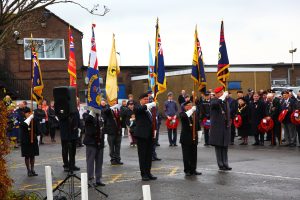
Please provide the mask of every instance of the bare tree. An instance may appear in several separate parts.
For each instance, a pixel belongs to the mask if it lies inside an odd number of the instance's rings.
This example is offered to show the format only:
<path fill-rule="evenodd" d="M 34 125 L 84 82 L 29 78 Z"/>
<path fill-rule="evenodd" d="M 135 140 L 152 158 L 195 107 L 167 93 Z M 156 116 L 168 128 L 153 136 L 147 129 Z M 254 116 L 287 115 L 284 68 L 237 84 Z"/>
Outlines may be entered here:
<path fill-rule="evenodd" d="M 13 37 L 18 40 L 19 33 L 17 30 L 19 29 L 22 23 L 28 16 L 28 15 L 34 11 L 41 10 L 45 8 L 50 5 L 65 3 L 74 4 L 80 7 L 89 13 L 93 15 L 99 16 L 103 16 L 107 14 L 110 10 L 105 5 L 100 9 L 98 4 L 94 5 L 91 9 L 83 5 L 82 1 L 78 1 L 78 2 L 70 0 L 1 0 L 0 5 L 0 51 L 9 47 L 9 43 L 13 40 L 10 39 Z M 44 19 L 39 19 L 42 20 Z"/>

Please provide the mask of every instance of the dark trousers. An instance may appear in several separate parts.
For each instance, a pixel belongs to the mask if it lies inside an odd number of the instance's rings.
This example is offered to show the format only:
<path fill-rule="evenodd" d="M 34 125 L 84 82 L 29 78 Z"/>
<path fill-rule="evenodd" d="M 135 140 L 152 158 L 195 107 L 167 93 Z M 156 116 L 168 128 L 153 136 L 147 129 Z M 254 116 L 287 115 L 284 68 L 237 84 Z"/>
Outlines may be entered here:
<path fill-rule="evenodd" d="M 220 169 L 221 166 L 222 167 L 229 167 L 228 162 L 228 147 L 216 146 L 215 147 L 216 156 L 217 160 L 217 163 Z"/>
<path fill-rule="evenodd" d="M 233 123 L 231 125 L 231 143 L 234 143 L 234 139 L 236 135 L 236 129 Z"/>
<path fill-rule="evenodd" d="M 196 171 L 197 163 L 197 145 L 195 144 L 187 145 L 183 144 L 181 145 L 182 149 L 183 158 L 184 168 L 184 172 L 187 173 L 194 173 Z"/>
<path fill-rule="evenodd" d="M 96 178 L 96 182 L 100 182 L 102 177 L 103 156 L 103 148 L 99 148 L 95 145 L 86 145 L 86 157 L 87 167 L 88 179 L 90 179 L 94 178 L 94 175 Z"/>
<path fill-rule="evenodd" d="M 122 136 L 120 135 L 108 135 L 107 142 L 108 140 L 109 148 L 109 154 L 111 158 L 111 162 L 120 162 L 121 159 L 120 154 L 121 144 Z"/>
<path fill-rule="evenodd" d="M 62 148 L 62 150 L 63 164 L 64 162 L 63 167 L 70 168 L 72 169 L 75 165 L 76 146 L 76 140 L 72 140 L 70 141 L 66 140 L 62 140 L 61 142 Z"/>
<path fill-rule="evenodd" d="M 264 133 L 259 132 L 257 127 L 256 129 L 255 127 L 254 136 L 256 145 L 257 144 L 264 144 Z"/>
<path fill-rule="evenodd" d="M 211 129 L 208 129 L 204 128 L 204 136 L 205 144 L 209 144 L 209 130 Z"/>
<path fill-rule="evenodd" d="M 55 139 L 56 128 L 49 128 L 50 134 L 51 139 Z"/>
<path fill-rule="evenodd" d="M 169 144 L 171 145 L 175 145 L 177 141 L 177 129 L 168 129 L 168 134 Z"/>
<path fill-rule="evenodd" d="M 146 176 L 150 174 L 151 174 L 152 156 L 153 141 L 152 138 L 146 139 L 137 138 L 138 153 L 140 170 L 141 174 L 141 176 Z"/>
<path fill-rule="evenodd" d="M 300 147 L 300 125 L 297 125 L 296 128 L 298 136 L 298 141 Z"/>
<path fill-rule="evenodd" d="M 276 145 L 276 137 L 278 142 L 280 145 L 281 135 L 281 124 L 279 123 L 274 123 L 274 126 L 272 130 L 267 133 L 267 134 L 269 137 L 272 145 Z"/>
<path fill-rule="evenodd" d="M 156 136 L 155 141 L 156 144 L 159 144 L 159 141 L 158 143 L 159 139 L 159 134 L 160 130 L 159 132 L 160 128 L 160 123 L 158 123 L 156 128 L 157 128 Z"/>

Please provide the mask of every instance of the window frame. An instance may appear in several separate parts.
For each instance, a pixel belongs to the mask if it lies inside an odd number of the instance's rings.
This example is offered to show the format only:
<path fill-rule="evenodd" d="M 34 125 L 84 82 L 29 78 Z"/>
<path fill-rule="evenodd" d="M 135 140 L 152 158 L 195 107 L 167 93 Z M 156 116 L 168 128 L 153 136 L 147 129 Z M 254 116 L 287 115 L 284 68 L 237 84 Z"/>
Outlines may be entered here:
<path fill-rule="evenodd" d="M 287 79 L 283 78 L 276 78 L 278 79 L 273 79 L 271 80 L 272 84 L 270 85 L 284 85 L 288 84 L 288 83 Z M 284 83 L 279 83 L 281 84 L 275 83 L 275 81 L 284 81 Z"/>
<path fill-rule="evenodd" d="M 61 58 L 52 58 L 46 57 L 40 58 L 42 57 L 38 57 L 39 60 L 66 60 L 66 53 L 65 42 L 63 38 L 24 38 L 23 41 L 24 39 L 23 45 L 24 43 L 23 47 L 24 53 L 24 60 L 29 60 L 32 58 L 30 57 L 26 57 L 25 52 L 26 52 L 25 49 L 25 45 L 28 44 L 27 41 L 32 39 L 33 40 L 42 40 L 44 45 L 45 43 L 45 41 L 48 40 L 58 40 L 62 41 L 62 44 L 61 45 L 63 49 L 63 57 Z M 44 51 L 42 52 L 46 55 L 45 56 L 47 55 L 46 47 L 47 46 L 43 45 L 44 47 Z"/>

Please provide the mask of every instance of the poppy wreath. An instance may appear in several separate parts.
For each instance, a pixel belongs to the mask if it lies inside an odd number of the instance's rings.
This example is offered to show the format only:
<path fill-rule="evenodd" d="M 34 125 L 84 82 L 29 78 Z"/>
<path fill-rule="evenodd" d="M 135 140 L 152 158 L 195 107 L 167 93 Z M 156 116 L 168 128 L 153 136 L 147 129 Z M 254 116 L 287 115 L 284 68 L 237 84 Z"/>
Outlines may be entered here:
<path fill-rule="evenodd" d="M 210 127 L 210 120 L 209 120 L 206 118 L 205 117 L 202 121 L 201 125 L 202 123 L 202 125 L 205 129 L 209 129 Z"/>
<path fill-rule="evenodd" d="M 287 114 L 288 110 L 289 109 L 287 109 L 283 110 L 280 114 L 279 113 L 278 120 L 281 124 L 282 122 L 285 118 Z"/>
<path fill-rule="evenodd" d="M 291 122 L 296 125 L 299 125 L 300 123 L 300 114 L 299 110 L 295 110 L 291 115 L 290 118 L 291 118 Z"/>
<path fill-rule="evenodd" d="M 258 129 L 259 133 L 264 134 L 265 134 L 265 131 L 262 127 L 260 123 L 258 126 Z"/>
<path fill-rule="evenodd" d="M 241 127 L 242 125 L 242 119 L 240 115 L 236 115 L 233 122 L 234 122 L 234 126 L 237 128 Z"/>
<path fill-rule="evenodd" d="M 259 125 L 261 128 L 262 133 L 269 132 L 272 128 L 273 130 L 274 125 L 274 121 L 270 118 L 271 119 L 263 118 L 260 123 Z"/>
<path fill-rule="evenodd" d="M 168 129 L 176 129 L 179 123 L 179 122 L 178 118 L 172 117 L 170 118 L 172 119 L 167 119 L 165 123 Z"/>

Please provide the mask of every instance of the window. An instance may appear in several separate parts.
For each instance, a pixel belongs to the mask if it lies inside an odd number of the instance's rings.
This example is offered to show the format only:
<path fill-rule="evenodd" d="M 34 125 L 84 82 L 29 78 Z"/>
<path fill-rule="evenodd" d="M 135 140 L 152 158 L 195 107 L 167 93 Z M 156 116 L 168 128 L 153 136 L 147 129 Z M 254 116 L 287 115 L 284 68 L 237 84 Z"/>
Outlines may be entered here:
<path fill-rule="evenodd" d="M 30 50 L 31 39 L 36 45 L 36 49 L 38 53 L 38 57 L 39 59 L 43 59 L 56 60 L 65 59 L 65 51 L 64 40 L 62 39 L 50 39 L 36 38 L 30 39 L 32 38 L 24 38 L 24 58 L 27 59 L 31 59 L 31 48 Z"/>
<path fill-rule="evenodd" d="M 272 81 L 272 85 L 286 85 L 287 83 L 287 79 L 273 79 Z"/>
<path fill-rule="evenodd" d="M 240 90 L 241 88 L 241 81 L 229 81 L 228 84 L 228 90 Z"/>

